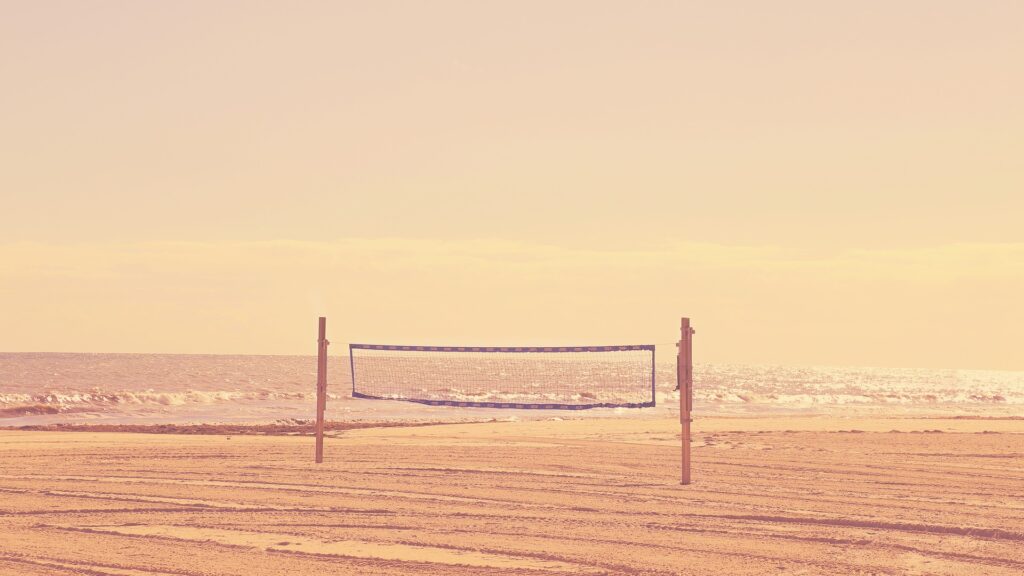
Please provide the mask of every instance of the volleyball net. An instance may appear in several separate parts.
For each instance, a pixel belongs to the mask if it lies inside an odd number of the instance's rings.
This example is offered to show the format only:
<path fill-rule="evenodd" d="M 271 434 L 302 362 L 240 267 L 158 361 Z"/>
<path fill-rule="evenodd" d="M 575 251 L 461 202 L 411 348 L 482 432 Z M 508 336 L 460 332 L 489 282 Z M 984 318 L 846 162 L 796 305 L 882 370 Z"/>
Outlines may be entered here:
<path fill-rule="evenodd" d="M 655 406 L 655 345 L 590 346 L 586 347 L 458 347 L 349 344 L 352 381 L 352 396 L 356 398 L 398 400 L 433 405 L 468 407 L 577 410 L 595 408 L 639 408 Z"/>

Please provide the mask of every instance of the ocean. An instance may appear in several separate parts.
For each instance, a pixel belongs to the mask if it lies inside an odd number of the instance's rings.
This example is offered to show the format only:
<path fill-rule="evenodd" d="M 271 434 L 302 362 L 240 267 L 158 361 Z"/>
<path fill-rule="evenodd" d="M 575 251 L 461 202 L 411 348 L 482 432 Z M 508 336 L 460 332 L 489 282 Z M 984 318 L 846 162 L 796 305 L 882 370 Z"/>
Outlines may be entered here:
<path fill-rule="evenodd" d="M 314 418 L 316 357 L 308 356 L 32 353 L 0 353 L 0 427 L 59 423 L 88 424 L 272 423 L 306 421 Z M 705 416 L 821 415 L 850 416 L 867 415 L 997 417 L 1024 416 L 1024 372 L 998 371 L 713 364 L 696 364 L 694 378 L 694 418 Z M 611 408 L 571 411 L 436 407 L 407 402 L 352 399 L 348 356 L 330 356 L 328 372 L 328 419 L 358 421 L 466 421 L 494 419 L 609 417 L 667 418 L 678 410 L 674 358 L 665 352 L 656 366 L 656 407 L 639 409 Z M 502 400 L 503 390 L 487 390 L 489 399 Z M 588 368 L 600 373 L 600 362 Z"/>

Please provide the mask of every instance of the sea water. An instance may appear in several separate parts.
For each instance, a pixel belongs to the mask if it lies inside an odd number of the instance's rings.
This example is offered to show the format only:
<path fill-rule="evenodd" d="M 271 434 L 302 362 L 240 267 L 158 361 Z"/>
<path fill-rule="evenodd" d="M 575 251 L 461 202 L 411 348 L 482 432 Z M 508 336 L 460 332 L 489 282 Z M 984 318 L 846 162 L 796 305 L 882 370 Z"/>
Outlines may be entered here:
<path fill-rule="evenodd" d="M 0 353 L 0 426 L 59 423 L 259 423 L 310 420 L 314 415 L 317 358 L 310 356 L 23 353 Z M 695 415 L 752 415 L 788 414 L 1003 417 L 1024 415 L 1024 372 L 997 371 L 716 364 L 697 364 L 694 371 Z M 635 409 L 597 409 L 570 412 L 426 406 L 408 402 L 352 399 L 348 356 L 331 356 L 328 365 L 328 420 L 387 420 L 458 421 L 517 418 L 588 417 L 668 417 L 678 409 L 674 359 L 668 361 L 656 364 L 656 408 Z M 482 393 L 491 401 L 520 401 L 523 390 L 475 390 L 464 388 L 467 399 L 479 399 Z M 580 392 L 602 395 L 602 364 L 596 360 L 589 368 L 595 375 L 595 390 Z"/>

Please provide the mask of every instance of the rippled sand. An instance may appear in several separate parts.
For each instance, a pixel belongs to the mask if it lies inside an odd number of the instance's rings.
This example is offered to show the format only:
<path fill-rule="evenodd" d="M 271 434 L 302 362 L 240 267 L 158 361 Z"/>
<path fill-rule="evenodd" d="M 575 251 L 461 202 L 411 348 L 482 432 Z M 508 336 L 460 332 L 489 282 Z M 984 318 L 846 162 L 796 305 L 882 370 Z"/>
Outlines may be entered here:
<path fill-rule="evenodd" d="M 197 436 L 80 432 L 0 432 L 0 574 L 222 575 L 335 574 L 780 574 L 1021 574 L 1024 564 L 1024 420 L 723 418 L 698 420 L 694 448 L 695 484 L 678 486 L 678 426 L 674 421 L 600 420 L 485 423 L 340 431 L 327 441 L 327 463 L 312 464 L 312 438 L 289 436 Z"/>

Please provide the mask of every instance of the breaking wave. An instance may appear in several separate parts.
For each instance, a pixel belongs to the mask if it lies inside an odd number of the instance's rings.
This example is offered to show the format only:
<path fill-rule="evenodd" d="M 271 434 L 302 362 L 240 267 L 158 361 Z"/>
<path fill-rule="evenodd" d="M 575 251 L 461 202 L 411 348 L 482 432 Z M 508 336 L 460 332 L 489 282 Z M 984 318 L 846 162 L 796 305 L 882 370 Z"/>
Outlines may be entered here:
<path fill-rule="evenodd" d="M 138 406 L 171 407 L 181 407 L 189 405 L 208 405 L 220 403 L 290 401 L 307 399 L 308 395 L 302 392 L 256 391 L 206 391 L 188 390 L 180 392 L 158 391 L 154 390 L 134 391 L 125 390 L 110 392 L 95 389 L 87 392 L 65 392 L 51 391 L 40 394 L 0 394 L 0 417 L 10 416 L 104 411 L 111 408 Z"/>

